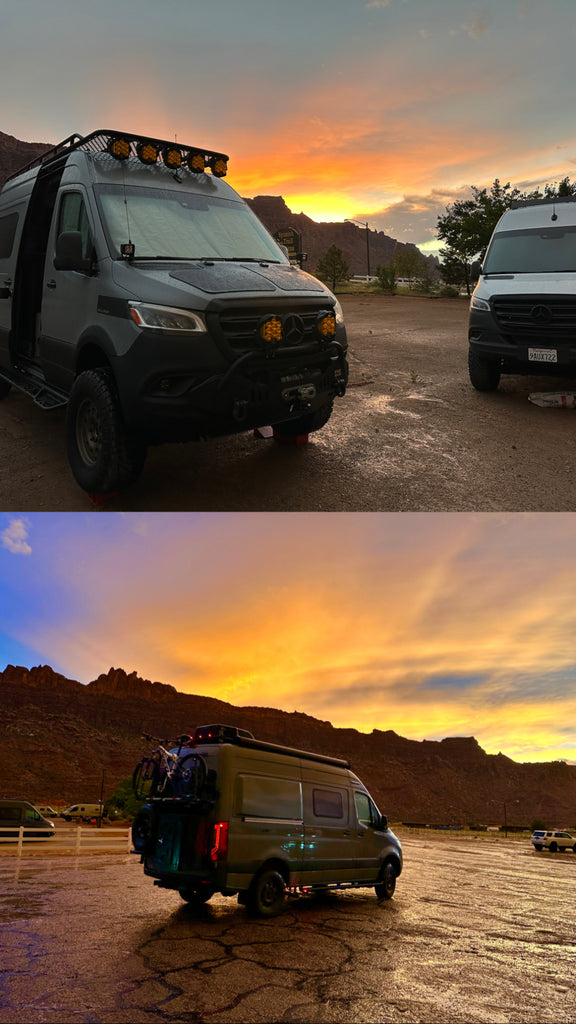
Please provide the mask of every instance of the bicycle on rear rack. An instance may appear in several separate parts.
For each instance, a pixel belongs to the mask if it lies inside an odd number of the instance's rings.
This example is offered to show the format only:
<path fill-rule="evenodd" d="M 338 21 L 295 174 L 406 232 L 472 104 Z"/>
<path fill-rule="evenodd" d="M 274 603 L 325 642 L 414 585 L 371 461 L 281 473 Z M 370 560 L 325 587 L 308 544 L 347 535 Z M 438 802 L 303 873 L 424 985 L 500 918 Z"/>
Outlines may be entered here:
<path fill-rule="evenodd" d="M 149 736 L 143 738 L 158 743 L 157 748 L 148 756 L 143 758 L 135 768 L 132 781 L 134 793 L 137 799 L 144 800 L 165 796 L 182 797 L 189 799 L 198 798 L 206 782 L 207 768 L 204 758 L 198 753 L 191 752 L 189 745 L 192 738 L 188 735 L 182 735 L 176 739 L 177 746 L 176 750 L 170 750 L 163 744 L 168 742 Z"/>

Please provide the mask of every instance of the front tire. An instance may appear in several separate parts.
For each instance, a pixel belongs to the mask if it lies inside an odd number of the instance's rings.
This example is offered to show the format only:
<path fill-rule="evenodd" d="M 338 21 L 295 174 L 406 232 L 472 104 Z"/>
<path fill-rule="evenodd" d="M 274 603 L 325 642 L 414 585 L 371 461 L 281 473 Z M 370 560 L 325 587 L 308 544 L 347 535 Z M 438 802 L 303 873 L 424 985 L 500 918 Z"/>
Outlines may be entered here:
<path fill-rule="evenodd" d="M 285 881 L 280 872 L 274 869 L 266 869 L 256 876 L 247 895 L 246 904 L 249 912 L 256 916 L 268 918 L 276 916 L 282 912 L 285 902 Z"/>
<path fill-rule="evenodd" d="M 68 458 L 74 477 L 81 488 L 91 494 L 105 494 L 119 490 L 134 482 L 143 470 L 147 448 L 129 435 L 123 422 L 118 399 L 110 372 L 105 369 L 83 371 L 76 379 L 70 397 L 67 416 L 67 442 Z"/>
<path fill-rule="evenodd" d="M 293 437 L 313 432 L 322 428 L 329 420 L 332 414 L 333 408 L 333 400 L 331 399 L 316 410 L 301 417 L 289 420 L 279 423 L 273 425 L 274 433 L 280 437 L 283 436 Z"/>
<path fill-rule="evenodd" d="M 470 347 L 468 358 L 469 377 L 472 384 L 475 389 L 483 392 L 489 392 L 497 389 L 500 381 L 501 373 L 500 363 L 499 359 L 489 359 L 480 355 Z"/>
<path fill-rule="evenodd" d="M 397 875 L 392 863 L 389 860 L 383 867 L 381 873 L 379 882 L 375 886 L 376 895 L 378 899 L 391 899 L 395 893 Z"/>

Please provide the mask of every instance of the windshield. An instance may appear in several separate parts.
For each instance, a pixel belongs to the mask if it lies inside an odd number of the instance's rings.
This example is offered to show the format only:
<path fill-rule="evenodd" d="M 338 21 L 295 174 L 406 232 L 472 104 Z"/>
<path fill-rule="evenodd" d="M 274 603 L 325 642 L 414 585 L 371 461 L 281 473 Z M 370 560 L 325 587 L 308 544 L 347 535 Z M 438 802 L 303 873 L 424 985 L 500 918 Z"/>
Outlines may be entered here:
<path fill-rule="evenodd" d="M 576 271 L 576 227 L 551 227 L 497 232 L 493 238 L 485 258 L 482 270 L 483 274 L 498 273 L 547 273 Z"/>
<path fill-rule="evenodd" d="M 120 256 L 120 246 L 131 241 L 135 248 L 135 258 L 162 259 L 214 259 L 247 260 L 287 263 L 287 259 L 252 211 L 240 201 L 196 194 L 178 190 L 115 185 L 98 185 L 95 190 L 112 254 Z"/>

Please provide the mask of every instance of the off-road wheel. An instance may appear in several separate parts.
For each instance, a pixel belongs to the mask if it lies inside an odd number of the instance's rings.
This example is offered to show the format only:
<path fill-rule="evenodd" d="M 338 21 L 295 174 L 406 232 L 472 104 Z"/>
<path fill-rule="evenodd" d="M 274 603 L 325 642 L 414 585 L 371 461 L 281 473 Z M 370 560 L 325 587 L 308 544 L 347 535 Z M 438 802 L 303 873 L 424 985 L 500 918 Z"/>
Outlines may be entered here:
<path fill-rule="evenodd" d="M 134 849 L 137 853 L 145 853 L 147 845 L 150 840 L 152 832 L 152 815 L 150 809 L 146 808 L 142 808 L 137 814 L 132 825 L 131 836 Z"/>
<path fill-rule="evenodd" d="M 333 400 L 331 399 L 313 412 L 304 415 L 300 417 L 279 423 L 273 424 L 273 431 L 279 436 L 293 437 L 313 432 L 322 428 L 329 420 L 332 414 L 333 408 Z"/>
<path fill-rule="evenodd" d="M 209 901 L 214 894 L 215 890 L 212 886 L 207 885 L 196 888 L 183 888 L 179 890 L 181 898 L 192 907 L 200 907 Z"/>
<path fill-rule="evenodd" d="M 479 355 L 474 349 L 469 349 L 468 361 L 469 375 L 470 381 L 475 389 L 484 392 L 493 391 L 497 389 L 500 381 L 501 373 L 500 363 L 499 359 L 489 359 Z"/>
<path fill-rule="evenodd" d="M 81 488 L 90 494 L 101 495 L 116 491 L 128 486 L 138 478 L 142 471 L 146 456 L 146 446 L 129 435 L 123 422 L 118 399 L 110 371 L 102 369 L 81 372 L 73 385 L 67 412 L 67 444 L 68 458 L 74 477 Z"/>
<path fill-rule="evenodd" d="M 384 864 L 381 872 L 379 881 L 375 884 L 375 891 L 378 899 L 389 899 L 393 897 L 395 891 L 397 874 L 392 863 L 389 861 Z"/>
<path fill-rule="evenodd" d="M 9 393 L 11 389 L 11 384 L 7 380 L 0 379 L 0 400 L 6 397 Z"/>
<path fill-rule="evenodd" d="M 542 851 L 543 848 L 542 844 L 534 844 L 534 846 L 535 850 L 539 852 Z M 575 849 L 576 851 L 576 846 Z"/>
<path fill-rule="evenodd" d="M 250 913 L 256 916 L 268 918 L 276 916 L 282 912 L 285 902 L 285 881 L 280 872 L 274 869 L 265 869 L 258 874 L 253 881 L 247 894 L 246 905 Z"/>

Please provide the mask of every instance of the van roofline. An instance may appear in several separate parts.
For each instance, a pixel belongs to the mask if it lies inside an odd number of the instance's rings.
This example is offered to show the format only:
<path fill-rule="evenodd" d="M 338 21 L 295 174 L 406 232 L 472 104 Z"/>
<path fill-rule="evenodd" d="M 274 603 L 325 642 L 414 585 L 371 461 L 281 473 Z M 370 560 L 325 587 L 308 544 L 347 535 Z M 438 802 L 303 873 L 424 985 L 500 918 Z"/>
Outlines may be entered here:
<path fill-rule="evenodd" d="M 566 203 L 576 202 L 576 195 L 569 195 L 571 196 L 553 197 L 546 197 L 538 199 L 518 200 L 513 200 L 510 205 L 510 209 L 518 209 L 535 206 L 548 206 Z"/>
<path fill-rule="evenodd" d="M 295 757 L 327 764 L 344 769 L 351 770 L 351 765 L 349 761 L 330 756 L 281 745 L 266 741 L 257 739 L 248 731 L 231 726 L 219 725 L 197 727 L 191 744 L 196 747 L 228 744 Z M 206 733 L 213 733 L 210 738 L 206 738 Z"/>
<path fill-rule="evenodd" d="M 98 129 L 86 136 L 75 133 L 65 139 L 10 175 L 5 181 L 10 181 L 36 167 L 46 166 L 74 151 L 80 150 L 92 154 L 107 152 L 109 146 L 114 139 L 124 139 L 130 144 L 130 155 L 136 155 L 136 146 L 149 144 L 155 146 L 159 149 L 173 148 L 181 151 L 183 158 L 198 153 L 203 155 L 206 166 L 211 160 L 220 159 L 227 162 L 229 158 L 226 154 L 201 147 L 158 139 L 152 136 L 144 136 L 130 132 L 121 132 L 116 130 Z"/>

